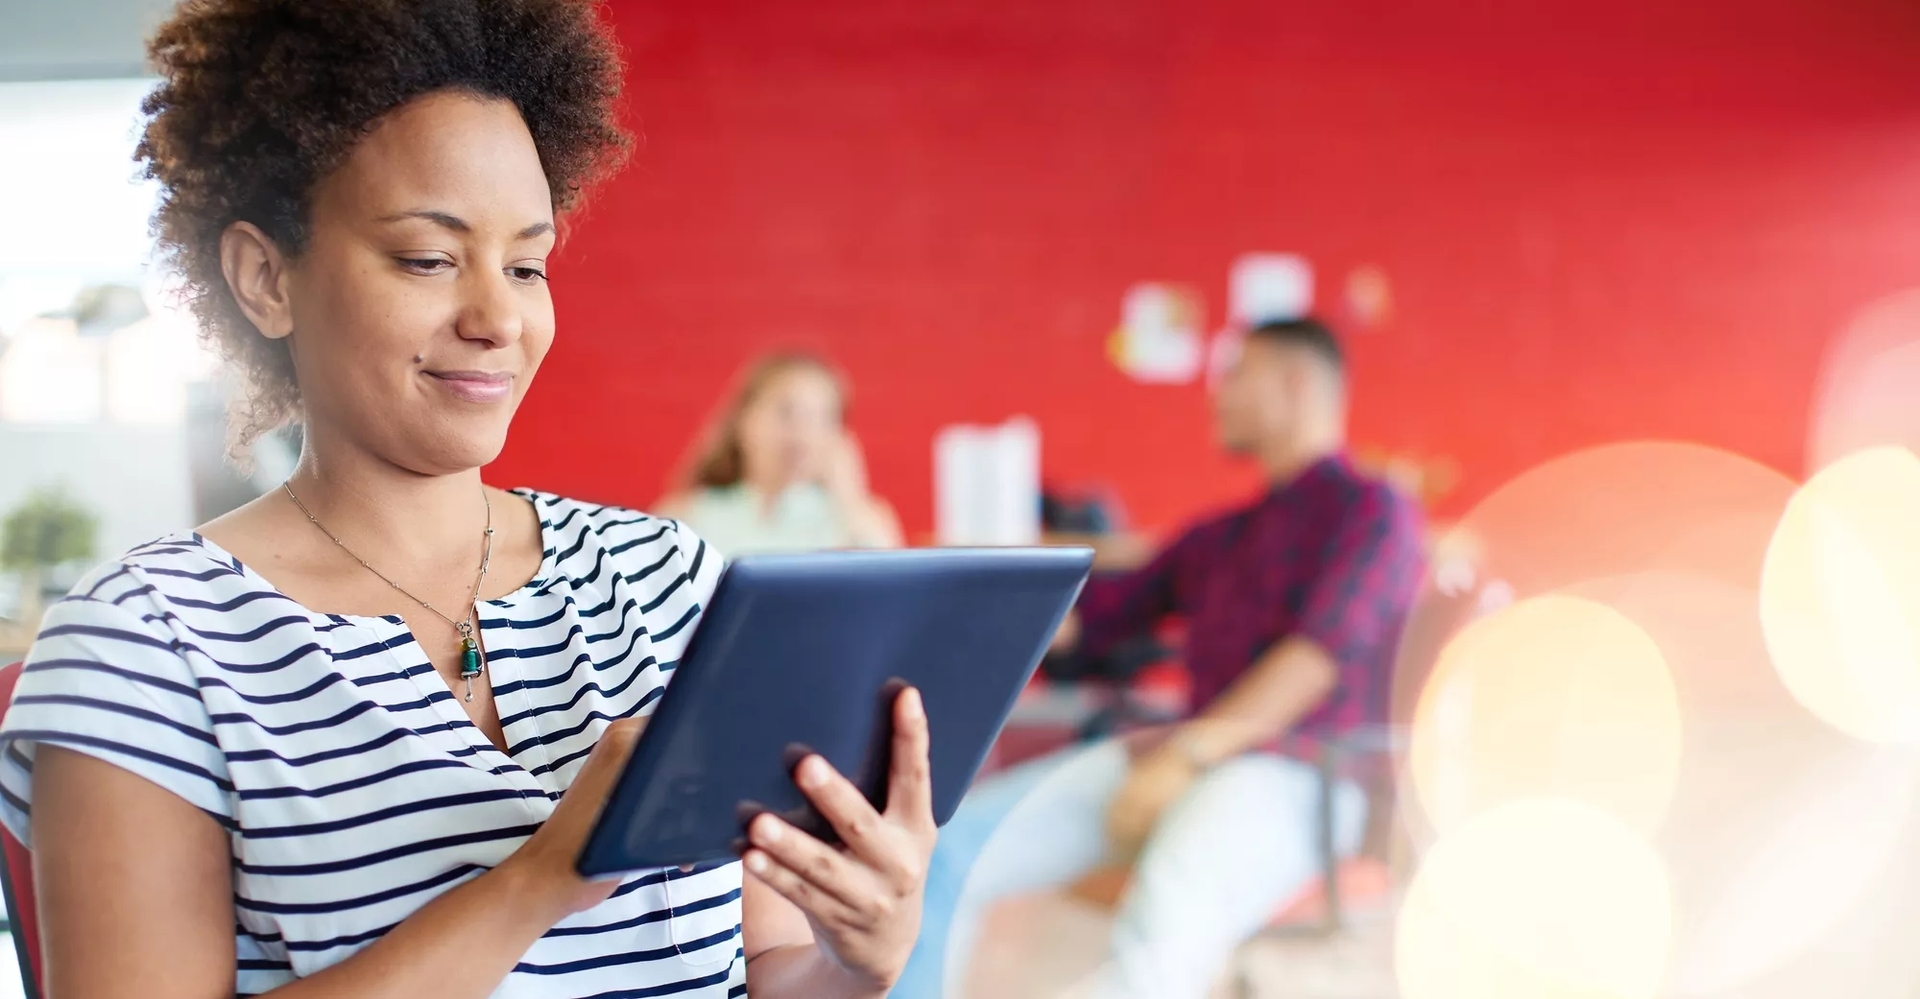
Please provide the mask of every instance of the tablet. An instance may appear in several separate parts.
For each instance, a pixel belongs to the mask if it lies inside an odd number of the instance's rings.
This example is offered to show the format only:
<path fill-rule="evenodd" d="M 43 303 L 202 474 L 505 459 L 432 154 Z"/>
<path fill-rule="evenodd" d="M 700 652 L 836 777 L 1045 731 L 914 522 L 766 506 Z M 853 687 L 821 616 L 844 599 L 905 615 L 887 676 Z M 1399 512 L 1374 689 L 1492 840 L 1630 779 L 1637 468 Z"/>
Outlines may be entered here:
<path fill-rule="evenodd" d="M 581 875 L 597 877 L 641 869 L 732 859 L 748 818 L 769 809 L 830 843 L 836 838 L 791 780 L 791 770 L 807 752 L 818 752 L 883 809 L 889 777 L 892 697 L 903 681 L 920 689 L 929 721 L 932 794 L 936 822 L 949 820 L 1088 575 L 1093 554 L 1085 548 L 1007 548 L 828 553 L 740 558 L 726 569 L 670 683 L 576 862 Z"/>

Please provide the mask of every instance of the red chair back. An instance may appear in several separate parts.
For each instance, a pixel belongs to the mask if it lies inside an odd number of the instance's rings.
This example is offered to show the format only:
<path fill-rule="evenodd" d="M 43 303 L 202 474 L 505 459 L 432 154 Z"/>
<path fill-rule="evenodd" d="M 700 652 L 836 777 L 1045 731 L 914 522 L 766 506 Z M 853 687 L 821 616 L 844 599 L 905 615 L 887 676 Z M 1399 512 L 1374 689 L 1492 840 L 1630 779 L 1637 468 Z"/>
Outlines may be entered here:
<path fill-rule="evenodd" d="M 0 889 L 4 889 L 5 904 L 25 996 L 29 999 L 38 999 L 42 993 L 38 923 L 30 852 L 10 831 L 0 826 L 0 852 L 4 852 L 4 863 L 0 863 Z M 0 669 L 0 720 L 3 720 L 22 670 L 22 664 L 14 663 Z"/>

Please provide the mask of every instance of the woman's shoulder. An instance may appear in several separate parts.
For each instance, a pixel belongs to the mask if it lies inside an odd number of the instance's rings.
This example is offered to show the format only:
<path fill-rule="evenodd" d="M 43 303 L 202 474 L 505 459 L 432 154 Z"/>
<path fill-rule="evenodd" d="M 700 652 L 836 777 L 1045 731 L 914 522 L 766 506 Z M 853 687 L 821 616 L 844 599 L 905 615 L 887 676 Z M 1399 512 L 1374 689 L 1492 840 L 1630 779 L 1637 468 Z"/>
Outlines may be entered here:
<path fill-rule="evenodd" d="M 735 509 L 750 510 L 758 501 L 745 486 L 736 484 L 728 486 L 701 485 L 670 493 L 654 504 L 654 513 L 677 520 L 698 520 L 702 515 L 717 512 L 729 512 Z"/>
<path fill-rule="evenodd" d="M 627 507 L 596 503 L 530 489 L 513 490 L 532 503 L 539 515 L 545 549 L 543 556 L 555 574 L 580 582 L 597 579 L 611 566 L 631 582 L 653 577 L 670 568 L 669 578 L 683 574 L 700 582 L 719 569 L 719 560 L 700 537 L 679 520 Z"/>
<path fill-rule="evenodd" d="M 62 692 L 68 684 L 99 693 L 113 681 L 184 695 L 194 695 L 194 668 L 187 655 L 206 641 L 233 636 L 278 610 L 277 594 L 219 549 L 193 532 L 178 532 L 138 546 L 90 570 L 61 599 L 48 606 L 28 656 L 23 689 Z"/>
<path fill-rule="evenodd" d="M 253 647 L 253 635 L 197 631 L 214 625 L 245 630 L 225 622 L 248 618 L 270 605 L 271 592 L 195 534 L 182 532 L 141 545 L 89 572 L 64 598 L 49 606 L 26 660 L 0 735 L 7 748 L 0 770 L 0 821 L 25 841 L 30 835 L 28 811 L 33 789 L 31 759 L 39 745 L 52 743 L 111 763 L 175 793 L 232 830 L 233 785 L 203 693 L 212 667 L 202 643 L 228 639 Z"/>
<path fill-rule="evenodd" d="M 194 531 L 172 533 L 135 547 L 87 572 L 70 590 L 64 602 L 111 604 L 123 608 L 170 610 L 176 605 L 209 610 L 230 609 L 231 601 L 270 589 L 261 581 L 248 576 L 243 565 Z"/>
<path fill-rule="evenodd" d="M 699 518 L 700 513 L 722 498 L 725 490 L 707 486 L 698 486 L 667 493 L 651 505 L 650 512 L 656 516 L 685 523 Z"/>
<path fill-rule="evenodd" d="M 228 554 L 194 532 L 179 532 L 143 544 L 87 572 L 63 598 L 49 605 L 36 636 L 30 660 L 57 655 L 65 642 L 113 648 L 112 655 L 151 671 L 184 671 L 189 667 L 154 660 L 182 660 L 189 649 L 211 650 L 220 639 L 274 632 L 288 615 L 286 598 Z"/>

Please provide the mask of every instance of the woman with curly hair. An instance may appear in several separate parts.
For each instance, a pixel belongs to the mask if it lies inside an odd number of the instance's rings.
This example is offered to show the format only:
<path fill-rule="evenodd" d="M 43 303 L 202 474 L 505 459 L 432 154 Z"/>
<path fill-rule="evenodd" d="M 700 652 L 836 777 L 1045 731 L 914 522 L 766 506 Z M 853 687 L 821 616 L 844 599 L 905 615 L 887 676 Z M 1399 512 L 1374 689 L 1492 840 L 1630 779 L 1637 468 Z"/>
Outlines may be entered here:
<path fill-rule="evenodd" d="M 187 0 L 151 42 L 161 76 L 138 155 L 162 190 L 155 228 L 207 335 L 251 386 L 235 415 L 237 445 L 292 419 L 304 426 L 301 460 L 286 486 L 200 528 L 145 544 L 95 571 L 49 612 L 0 737 L 0 819 L 33 846 L 48 990 L 62 999 L 235 995 L 394 997 L 882 996 L 900 972 L 918 927 L 923 874 L 932 845 L 924 713 L 911 690 L 896 703 L 895 773 L 884 813 L 817 756 L 801 762 L 795 778 L 847 842 L 833 848 L 768 814 L 749 825 L 742 861 L 589 883 L 572 871 L 582 841 L 713 589 L 722 560 L 677 522 L 480 482 L 555 334 L 548 268 L 561 214 L 620 159 L 618 55 L 590 4 L 569 0 Z"/>

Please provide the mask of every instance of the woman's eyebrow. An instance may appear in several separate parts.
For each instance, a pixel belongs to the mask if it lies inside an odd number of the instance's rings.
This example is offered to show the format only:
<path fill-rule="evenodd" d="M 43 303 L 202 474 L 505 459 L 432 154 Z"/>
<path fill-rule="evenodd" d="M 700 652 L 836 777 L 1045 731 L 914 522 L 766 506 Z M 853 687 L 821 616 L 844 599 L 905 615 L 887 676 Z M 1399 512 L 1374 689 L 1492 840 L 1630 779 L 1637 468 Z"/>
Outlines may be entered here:
<path fill-rule="evenodd" d="M 469 233 L 473 230 L 471 224 L 459 217 L 446 212 L 428 209 L 412 209 L 383 217 L 375 220 L 384 223 L 396 222 L 411 219 L 421 219 L 426 220 L 458 233 Z"/>
<path fill-rule="evenodd" d="M 452 231 L 464 234 L 472 232 L 472 225 L 464 219 L 447 212 L 429 209 L 412 209 L 380 218 L 375 221 L 386 223 L 415 219 L 430 221 Z M 551 221 L 540 221 L 527 226 L 514 235 L 515 241 L 523 241 L 556 231 Z"/>

